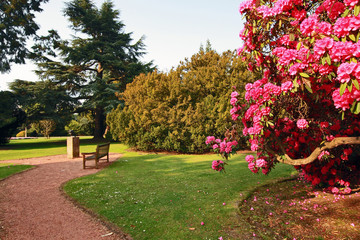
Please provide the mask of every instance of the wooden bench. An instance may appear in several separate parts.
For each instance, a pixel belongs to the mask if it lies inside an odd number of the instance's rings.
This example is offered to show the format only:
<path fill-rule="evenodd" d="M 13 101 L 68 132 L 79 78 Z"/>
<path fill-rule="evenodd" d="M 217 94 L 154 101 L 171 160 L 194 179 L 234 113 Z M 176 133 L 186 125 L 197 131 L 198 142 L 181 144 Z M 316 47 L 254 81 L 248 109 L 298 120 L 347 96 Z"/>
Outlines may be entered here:
<path fill-rule="evenodd" d="M 95 168 L 98 168 L 98 163 L 101 158 L 106 157 L 107 157 L 107 162 L 109 162 L 109 151 L 110 143 L 107 143 L 103 144 L 97 145 L 96 150 L 96 152 L 86 153 L 82 153 L 83 159 L 83 169 L 87 168 L 86 167 L 86 161 L 94 161 L 95 159 Z"/>

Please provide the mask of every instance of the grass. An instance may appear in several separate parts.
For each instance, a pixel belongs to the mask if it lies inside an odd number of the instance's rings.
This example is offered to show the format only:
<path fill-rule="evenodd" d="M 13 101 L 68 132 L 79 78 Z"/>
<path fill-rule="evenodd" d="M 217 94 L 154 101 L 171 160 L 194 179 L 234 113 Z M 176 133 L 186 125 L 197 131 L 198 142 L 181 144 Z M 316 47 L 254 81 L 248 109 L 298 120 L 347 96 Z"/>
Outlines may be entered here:
<path fill-rule="evenodd" d="M 120 150 L 125 154 L 119 161 L 97 174 L 73 180 L 65 185 L 65 191 L 77 201 L 116 224 L 135 239 L 216 239 L 227 234 L 227 228 L 234 228 L 235 214 L 240 193 L 246 195 L 250 193 L 254 187 L 267 183 L 283 177 L 289 177 L 294 171 L 292 167 L 285 165 L 279 165 L 269 176 L 257 175 L 252 174 L 247 168 L 247 164 L 244 160 L 245 155 L 238 155 L 232 159 L 226 174 L 221 174 L 210 169 L 211 161 L 217 159 L 217 155 L 177 155 L 155 154 L 141 154 L 133 152 L 124 152 L 125 146 Z"/>
<path fill-rule="evenodd" d="M 24 171 L 33 167 L 34 166 L 24 165 L 17 165 L 2 163 L 0 163 L 0 180 L 1 180 L 10 176 L 16 173 Z"/>
<path fill-rule="evenodd" d="M 47 138 L 27 139 L 11 140 L 9 144 L 0 147 L 0 161 L 3 160 L 19 159 L 39 157 L 55 155 L 66 154 L 67 152 L 66 141 L 66 137 L 54 137 L 56 138 L 45 139 Z M 100 142 L 93 141 L 90 137 L 80 137 L 80 152 L 92 152 L 95 150 L 95 146 Z M 112 148 L 117 148 L 116 144 L 111 144 L 111 151 L 113 150 Z"/>

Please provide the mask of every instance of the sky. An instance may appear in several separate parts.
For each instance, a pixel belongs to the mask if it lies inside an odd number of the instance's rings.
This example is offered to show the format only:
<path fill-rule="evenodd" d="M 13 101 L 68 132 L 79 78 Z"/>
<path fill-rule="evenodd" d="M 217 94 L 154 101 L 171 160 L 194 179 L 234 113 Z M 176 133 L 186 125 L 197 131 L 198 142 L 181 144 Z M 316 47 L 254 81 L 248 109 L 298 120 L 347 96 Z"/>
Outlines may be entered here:
<path fill-rule="evenodd" d="M 125 26 L 125 32 L 133 32 L 132 37 L 136 41 L 144 35 L 147 54 L 143 57 L 142 61 L 146 62 L 153 61 L 160 71 L 168 72 L 172 67 L 176 68 L 180 62 L 198 52 L 201 44 L 205 46 L 208 39 L 213 49 L 220 53 L 227 50 L 233 50 L 238 48 L 243 44 L 238 34 L 243 27 L 243 19 L 237 10 L 242 0 L 225 0 L 225 1 L 213 0 L 113 0 L 115 7 L 120 13 L 119 17 Z M 53 29 L 57 30 L 62 39 L 70 39 L 74 32 L 69 28 L 70 24 L 63 15 L 64 4 L 70 0 L 51 0 L 47 3 L 42 5 L 43 11 L 36 14 L 36 21 L 40 26 L 39 34 L 46 35 L 48 30 Z M 0 75 L 0 90 L 8 90 L 8 83 L 17 79 L 33 81 L 39 80 L 34 71 L 37 66 L 30 61 L 23 65 L 12 65 L 12 69 L 10 73 Z M 99 8 L 105 0 L 94 0 L 94 2 Z"/>

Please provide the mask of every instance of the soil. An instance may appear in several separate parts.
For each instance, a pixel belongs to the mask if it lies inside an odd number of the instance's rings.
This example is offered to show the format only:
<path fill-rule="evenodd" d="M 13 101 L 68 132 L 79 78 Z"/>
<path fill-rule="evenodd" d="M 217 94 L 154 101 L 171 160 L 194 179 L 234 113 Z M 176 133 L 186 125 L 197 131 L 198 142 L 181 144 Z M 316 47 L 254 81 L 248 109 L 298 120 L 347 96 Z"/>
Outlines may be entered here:
<path fill-rule="evenodd" d="M 15 240 L 19 239 L 23 240 L 46 239 L 61 240 L 72 239 L 83 240 L 102 239 L 106 240 L 121 239 L 131 239 L 131 237 L 123 233 L 118 228 L 103 220 L 98 219 L 94 213 L 79 206 L 68 198 L 62 191 L 62 184 L 72 179 L 86 175 L 93 174 L 112 163 L 122 155 L 118 154 L 110 154 L 110 164 L 105 161 L 100 161 L 99 169 L 92 168 L 82 169 L 82 158 L 68 159 L 66 155 L 61 155 L 27 159 L 3 161 L 4 163 L 8 162 L 16 164 L 35 165 L 36 167 L 32 169 L 12 176 L 0 182 L 0 240 Z"/>

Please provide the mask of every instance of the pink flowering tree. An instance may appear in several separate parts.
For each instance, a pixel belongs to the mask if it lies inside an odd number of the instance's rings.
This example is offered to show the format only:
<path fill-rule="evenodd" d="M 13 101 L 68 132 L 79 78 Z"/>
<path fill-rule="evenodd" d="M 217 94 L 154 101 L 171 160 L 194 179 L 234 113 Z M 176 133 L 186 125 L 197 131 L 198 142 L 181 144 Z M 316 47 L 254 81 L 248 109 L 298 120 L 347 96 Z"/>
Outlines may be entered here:
<path fill-rule="evenodd" d="M 253 83 L 247 84 L 245 97 L 234 92 L 231 97 L 231 103 L 234 107 L 231 112 L 235 120 L 243 126 L 242 134 L 248 138 L 252 150 L 258 152 L 256 157 L 248 156 L 249 169 L 256 173 L 261 169 L 265 175 L 279 162 L 293 165 L 300 171 L 304 178 L 314 185 L 321 185 L 335 192 L 351 192 L 351 187 L 358 185 L 360 176 L 360 86 L 360 2 L 356 0 L 321 0 L 317 1 L 289 0 L 249 0 L 241 2 L 240 11 L 246 19 L 245 26 L 240 35 L 245 44 L 237 51 L 249 63 L 248 68 L 255 73 L 260 73 L 263 77 Z M 241 98 L 245 98 L 247 104 L 241 107 L 239 103 Z"/>

